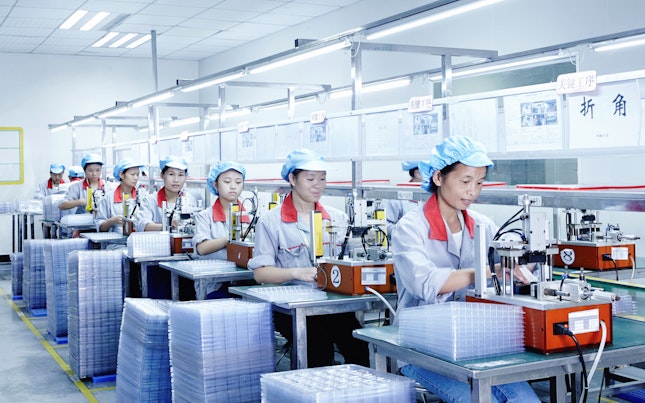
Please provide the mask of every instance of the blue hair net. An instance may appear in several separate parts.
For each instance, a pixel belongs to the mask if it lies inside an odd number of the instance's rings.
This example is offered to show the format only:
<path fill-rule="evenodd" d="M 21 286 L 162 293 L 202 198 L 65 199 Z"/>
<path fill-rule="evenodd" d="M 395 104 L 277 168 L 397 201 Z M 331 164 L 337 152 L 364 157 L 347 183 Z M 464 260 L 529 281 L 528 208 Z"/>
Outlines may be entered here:
<path fill-rule="evenodd" d="M 168 156 L 161 160 L 160 161 L 160 169 L 163 171 L 165 167 L 169 167 L 187 171 L 188 167 L 188 164 L 184 158 L 176 156 Z"/>
<path fill-rule="evenodd" d="M 87 154 L 82 158 L 81 163 L 82 169 L 84 170 L 87 164 L 91 164 L 94 163 L 98 164 L 103 165 L 102 157 L 100 155 L 96 154 Z"/>
<path fill-rule="evenodd" d="M 68 174 L 70 177 L 75 178 L 80 178 L 84 177 L 84 172 L 82 167 L 80 166 L 71 166 L 69 169 Z"/>
<path fill-rule="evenodd" d="M 65 170 L 65 166 L 61 164 L 57 163 L 52 163 L 50 166 L 50 172 L 55 174 L 59 174 L 64 172 Z"/>
<path fill-rule="evenodd" d="M 297 169 L 313 171 L 327 171 L 328 166 L 323 157 L 314 151 L 303 148 L 294 151 L 289 154 L 282 168 L 281 177 L 288 182 L 290 173 Z"/>
<path fill-rule="evenodd" d="M 465 136 L 452 136 L 445 139 L 433 148 L 429 161 L 421 161 L 419 164 L 419 169 L 423 179 L 421 186 L 425 191 L 431 191 L 432 177 L 434 172 L 442 169 L 457 162 L 472 167 L 491 167 L 494 165 L 487 155 L 486 150 L 482 143 Z"/>
<path fill-rule="evenodd" d="M 219 175 L 230 170 L 234 170 L 242 174 L 242 178 L 245 179 L 246 173 L 246 169 L 240 164 L 235 162 L 229 161 L 231 162 L 220 162 L 210 170 L 209 175 L 207 180 L 207 184 L 210 192 L 215 195 L 218 195 L 218 192 L 214 185 Z"/>
<path fill-rule="evenodd" d="M 421 161 L 415 160 L 413 161 L 404 161 L 401 163 L 402 169 L 402 170 L 407 171 L 409 171 L 413 169 L 418 169 L 419 163 Z"/>
<path fill-rule="evenodd" d="M 135 162 L 134 160 L 130 159 L 125 159 L 121 161 L 114 167 L 113 171 L 113 175 L 116 180 L 121 181 L 120 174 L 130 168 L 137 167 L 141 167 L 144 165 L 143 164 Z"/>

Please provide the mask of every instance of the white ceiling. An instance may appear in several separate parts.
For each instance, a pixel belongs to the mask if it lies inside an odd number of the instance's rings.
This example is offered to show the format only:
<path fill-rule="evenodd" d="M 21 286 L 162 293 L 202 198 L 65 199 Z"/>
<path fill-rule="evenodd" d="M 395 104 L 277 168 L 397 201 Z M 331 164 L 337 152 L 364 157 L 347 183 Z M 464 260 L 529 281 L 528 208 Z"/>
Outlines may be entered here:
<path fill-rule="evenodd" d="M 343 8 L 360 0 L 0 0 L 0 53 L 18 53 L 64 55 L 131 57 L 150 58 L 152 53 L 150 42 L 134 49 L 120 48 L 94 48 L 90 46 L 110 31 L 125 33 L 149 34 L 153 29 L 156 33 L 157 58 L 196 61 Z M 80 31 L 77 26 L 69 30 L 58 29 L 59 25 L 78 9 L 86 10 L 90 12 L 84 19 L 89 19 L 92 12 L 104 11 L 111 12 L 106 20 L 90 31 Z"/>

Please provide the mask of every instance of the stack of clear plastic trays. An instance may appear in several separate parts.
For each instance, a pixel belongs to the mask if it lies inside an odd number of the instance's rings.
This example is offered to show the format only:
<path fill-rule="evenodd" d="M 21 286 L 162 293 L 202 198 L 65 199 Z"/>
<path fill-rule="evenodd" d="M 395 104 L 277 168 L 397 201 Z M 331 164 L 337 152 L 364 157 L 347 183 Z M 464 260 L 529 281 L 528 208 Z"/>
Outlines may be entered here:
<path fill-rule="evenodd" d="M 271 302 L 282 303 L 305 301 L 309 301 L 324 300 L 328 298 L 327 293 L 312 286 L 297 284 L 299 285 L 271 286 L 264 286 L 252 287 L 248 289 L 248 293 L 256 298 Z"/>
<path fill-rule="evenodd" d="M 43 219 L 46 221 L 58 221 L 61 217 L 61 212 L 67 210 L 60 210 L 58 206 L 63 199 L 65 194 L 52 194 L 46 196 L 42 199 Z"/>
<path fill-rule="evenodd" d="M 94 216 L 89 213 L 84 214 L 71 214 L 63 216 L 60 218 L 61 223 L 70 226 L 87 226 L 94 225 Z"/>
<path fill-rule="evenodd" d="M 215 300 L 174 303 L 170 305 L 169 335 L 173 402 L 256 402 L 260 400 L 260 374 L 274 371 L 275 360 L 274 353 L 274 331 L 270 304 L 253 302 L 236 299 Z"/>
<path fill-rule="evenodd" d="M 70 253 L 67 260 L 68 274 L 68 295 L 69 299 L 68 322 L 69 365 L 79 378 L 84 378 L 116 374 L 116 369 L 119 335 L 122 313 L 122 251 L 93 250 L 91 251 L 75 251 Z"/>
<path fill-rule="evenodd" d="M 612 301 L 612 315 L 629 314 L 627 315 L 636 314 L 636 303 L 631 295 L 627 294 L 623 295 L 620 295 L 620 299 Z"/>
<path fill-rule="evenodd" d="M 168 328 L 169 309 L 170 301 L 164 300 L 140 299 L 126 298 L 124 306 L 117 360 L 116 402 L 171 402 L 172 392 L 171 385 Z"/>
<path fill-rule="evenodd" d="M 12 293 L 14 297 L 21 296 L 23 295 L 22 289 L 23 285 L 23 279 L 24 263 L 23 252 L 18 252 L 10 254 L 10 258 L 12 270 L 12 282 L 11 280 L 12 288 Z"/>
<path fill-rule="evenodd" d="M 413 348 L 432 355 L 451 360 L 462 360 L 524 351 L 524 328 L 523 309 L 518 306 L 501 304 L 460 302 L 443 303 L 403 309 L 396 314 L 399 324 L 399 333 L 401 345 Z"/>
<path fill-rule="evenodd" d="M 75 250 L 85 250 L 89 248 L 89 242 L 85 239 L 73 238 L 69 239 L 50 240 L 45 242 L 43 248 L 45 264 L 46 294 L 47 318 L 47 329 L 50 334 L 55 337 L 62 337 L 67 335 L 68 294 L 67 285 L 67 257 L 69 253 Z"/>
<path fill-rule="evenodd" d="M 261 386 L 262 402 L 299 403 L 351 403 L 374 402 L 415 402 L 415 394 L 414 381 L 408 378 L 392 374 L 377 371 L 357 365 L 344 365 L 305 369 L 265 374 L 261 375 Z"/>
<path fill-rule="evenodd" d="M 40 239 L 29 239 L 24 241 L 23 246 L 23 264 L 24 268 L 23 273 L 23 298 L 28 309 L 32 310 L 46 307 L 46 293 L 45 274 L 43 244 L 48 241 Z"/>
<path fill-rule="evenodd" d="M 98 232 L 96 233 L 92 233 L 92 240 L 94 241 L 98 241 L 119 240 L 123 238 L 123 234 L 116 232 Z"/>
<path fill-rule="evenodd" d="M 168 231 L 149 231 L 147 232 L 134 232 L 129 235 L 127 241 L 128 256 L 133 258 L 150 257 L 169 256 L 171 255 L 170 246 L 170 236 Z"/>
<path fill-rule="evenodd" d="M 220 269 L 229 268 L 235 268 L 236 264 L 230 261 L 222 259 L 204 259 L 202 260 L 180 261 L 175 264 L 177 267 L 188 272 L 198 273 L 200 272 Z"/>

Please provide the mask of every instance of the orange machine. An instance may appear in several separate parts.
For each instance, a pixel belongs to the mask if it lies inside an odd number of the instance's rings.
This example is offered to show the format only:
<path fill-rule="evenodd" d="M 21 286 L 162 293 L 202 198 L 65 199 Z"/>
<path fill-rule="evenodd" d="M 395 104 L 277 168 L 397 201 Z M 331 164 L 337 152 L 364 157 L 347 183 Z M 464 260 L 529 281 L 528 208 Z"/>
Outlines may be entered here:
<path fill-rule="evenodd" d="M 254 242 L 236 241 L 229 241 L 226 246 L 227 252 L 227 260 L 231 261 L 236 263 L 238 267 L 247 268 L 248 262 L 253 256 Z"/>
<path fill-rule="evenodd" d="M 634 243 L 619 242 L 563 241 L 558 244 L 559 253 L 554 256 L 554 265 L 562 267 L 565 265 L 572 268 L 582 268 L 592 270 L 611 270 L 625 268 L 631 268 L 636 255 Z M 603 259 L 603 255 L 611 257 L 611 259 Z"/>
<path fill-rule="evenodd" d="M 317 277 L 318 285 L 325 290 L 342 294 L 351 295 L 360 295 L 368 293 L 364 288 L 368 286 L 376 291 L 380 293 L 389 293 L 396 292 L 396 286 L 392 280 L 394 271 L 392 260 L 373 261 L 369 260 L 338 260 L 333 259 L 322 261 L 320 265 L 325 274 L 319 273 Z"/>
<path fill-rule="evenodd" d="M 612 341 L 612 308 L 611 303 L 592 299 L 585 301 L 577 302 L 553 300 L 549 301 L 539 301 L 529 296 L 488 296 L 484 299 L 468 296 L 467 301 L 474 302 L 497 303 L 508 303 L 521 306 L 525 314 L 524 318 L 525 324 L 524 329 L 525 345 L 527 349 L 545 354 L 576 349 L 575 343 L 571 337 L 557 333 L 555 325 L 562 324 L 569 328 L 575 335 L 581 347 L 600 345 L 602 334 L 600 328 L 600 321 L 604 322 L 607 328 L 606 344 L 610 345 Z"/>
<path fill-rule="evenodd" d="M 193 252 L 192 235 L 181 233 L 170 233 L 171 253 L 174 254 L 191 253 Z"/>

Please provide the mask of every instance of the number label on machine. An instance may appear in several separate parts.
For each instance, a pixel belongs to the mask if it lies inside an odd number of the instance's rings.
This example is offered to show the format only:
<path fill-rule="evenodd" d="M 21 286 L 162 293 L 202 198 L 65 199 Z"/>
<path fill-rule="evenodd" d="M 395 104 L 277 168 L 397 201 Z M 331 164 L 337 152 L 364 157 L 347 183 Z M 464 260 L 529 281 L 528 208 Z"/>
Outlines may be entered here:
<path fill-rule="evenodd" d="M 331 268 L 330 273 L 330 279 L 333 286 L 337 288 L 340 287 L 342 277 L 340 268 L 336 265 L 335 265 Z"/>
<path fill-rule="evenodd" d="M 570 312 L 568 316 L 569 327 L 570 331 L 574 334 L 597 332 L 599 329 L 599 309 L 593 309 L 589 310 Z"/>
<path fill-rule="evenodd" d="M 387 285 L 387 274 L 386 267 L 361 267 L 361 285 L 367 286 L 372 285 Z"/>

